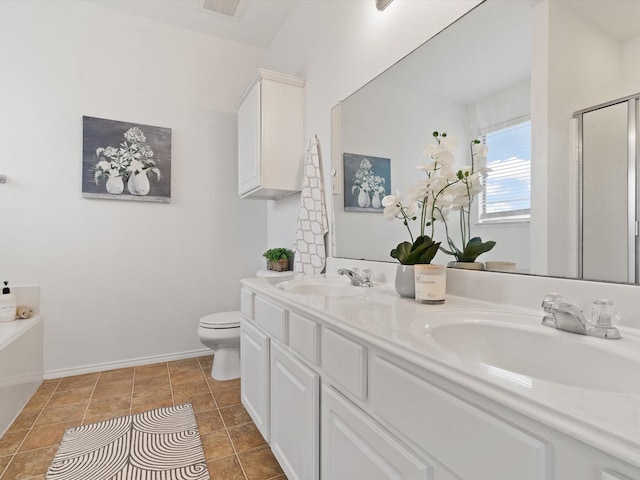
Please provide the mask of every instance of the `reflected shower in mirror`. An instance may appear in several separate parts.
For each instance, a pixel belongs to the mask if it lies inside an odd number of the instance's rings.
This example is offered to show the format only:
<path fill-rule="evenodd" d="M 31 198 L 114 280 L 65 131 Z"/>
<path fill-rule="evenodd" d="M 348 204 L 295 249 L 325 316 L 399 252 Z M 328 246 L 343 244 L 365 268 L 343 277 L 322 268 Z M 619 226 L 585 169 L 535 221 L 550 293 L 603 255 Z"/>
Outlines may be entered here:
<path fill-rule="evenodd" d="M 517 272 L 597 280 L 634 282 L 635 244 L 635 207 L 630 201 L 636 180 L 629 180 L 629 156 L 637 153 L 625 147 L 626 130 L 610 137 L 596 126 L 607 119 L 585 116 L 584 124 L 573 114 L 640 91 L 640 26 L 640 2 L 608 0 L 584 2 L 575 0 L 487 0 L 335 107 L 333 116 L 334 152 L 333 232 L 336 257 L 390 261 L 389 250 L 409 237 L 401 221 L 386 221 L 384 216 L 345 209 L 342 157 L 349 154 L 390 159 L 390 177 L 386 192 L 402 193 L 422 178 L 416 167 L 428 161 L 422 153 L 432 139 L 433 130 L 457 135 L 456 166 L 470 164 L 469 142 L 530 121 L 530 160 L 530 174 L 529 194 L 530 216 L 519 207 L 510 212 L 487 215 L 487 208 L 492 208 L 479 194 L 472 205 L 472 235 L 496 241 L 496 246 L 478 259 L 485 262 L 508 262 Z M 494 204 L 516 204 L 511 190 L 517 181 L 490 187 L 487 191 Z M 591 156 L 582 181 L 580 152 L 583 136 Z M 439 251 L 434 262 L 445 263 L 453 259 Z M 435 240 L 446 240 L 441 224 L 436 227 Z M 598 131 L 601 138 L 587 138 L 588 133 Z M 500 158 L 503 167 L 510 158 Z M 595 183 L 600 190 L 587 188 Z"/>

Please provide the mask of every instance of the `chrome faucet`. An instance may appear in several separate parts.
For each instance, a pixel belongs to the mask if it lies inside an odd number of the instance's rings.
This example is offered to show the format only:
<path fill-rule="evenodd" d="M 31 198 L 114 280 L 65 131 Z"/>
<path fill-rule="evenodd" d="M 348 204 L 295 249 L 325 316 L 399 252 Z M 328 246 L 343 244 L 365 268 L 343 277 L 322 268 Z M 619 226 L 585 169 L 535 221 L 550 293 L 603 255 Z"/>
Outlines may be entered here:
<path fill-rule="evenodd" d="M 617 312 L 613 303 L 607 300 L 597 300 L 594 304 L 594 313 L 594 318 L 590 321 L 586 319 L 583 312 L 575 306 L 563 300 L 560 295 L 552 293 L 545 296 L 542 302 L 542 306 L 546 314 L 542 321 L 543 325 L 574 333 L 608 339 L 617 339 L 621 338 L 619 331 L 612 325 L 618 318 Z"/>
<path fill-rule="evenodd" d="M 372 287 L 371 277 L 372 273 L 370 270 L 366 269 L 359 273 L 359 269 L 355 268 L 353 270 L 347 269 L 340 269 L 336 272 L 340 275 L 345 275 L 351 280 L 351 285 L 355 286 L 366 287 Z"/>

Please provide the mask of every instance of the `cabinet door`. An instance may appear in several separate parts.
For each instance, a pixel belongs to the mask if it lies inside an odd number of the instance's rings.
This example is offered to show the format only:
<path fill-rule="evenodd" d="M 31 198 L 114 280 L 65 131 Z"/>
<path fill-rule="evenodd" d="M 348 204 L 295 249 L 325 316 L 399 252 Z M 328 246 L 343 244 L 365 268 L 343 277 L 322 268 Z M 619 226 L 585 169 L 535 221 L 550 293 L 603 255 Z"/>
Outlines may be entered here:
<path fill-rule="evenodd" d="M 271 432 L 270 445 L 273 452 L 286 474 L 289 480 L 317 480 L 319 475 L 319 376 L 282 348 L 274 341 L 271 346 Z"/>
<path fill-rule="evenodd" d="M 244 406 L 252 418 L 258 429 L 265 439 L 269 441 L 269 337 L 257 329 L 247 320 L 243 318 L 241 322 L 241 399 Z"/>
<path fill-rule="evenodd" d="M 498 480 L 547 480 L 551 478 L 552 447 L 545 441 L 484 411 L 428 382 L 415 373 L 379 355 L 374 355 L 370 370 L 369 396 L 373 414 L 384 420 L 400 438 L 407 438 L 421 452 L 425 452 L 461 478 L 465 479 Z"/>
<path fill-rule="evenodd" d="M 259 81 L 253 87 L 246 97 L 243 102 L 238 108 L 238 169 L 239 175 L 238 180 L 239 194 L 241 195 L 250 191 L 260 186 L 261 182 L 261 86 Z"/>
<path fill-rule="evenodd" d="M 401 480 L 432 480 L 432 468 L 403 447 L 400 443 L 383 430 L 368 417 L 330 387 L 323 384 L 322 391 L 322 469 L 322 479 L 327 480 L 351 480 L 355 479 L 382 480 L 394 479 Z"/>

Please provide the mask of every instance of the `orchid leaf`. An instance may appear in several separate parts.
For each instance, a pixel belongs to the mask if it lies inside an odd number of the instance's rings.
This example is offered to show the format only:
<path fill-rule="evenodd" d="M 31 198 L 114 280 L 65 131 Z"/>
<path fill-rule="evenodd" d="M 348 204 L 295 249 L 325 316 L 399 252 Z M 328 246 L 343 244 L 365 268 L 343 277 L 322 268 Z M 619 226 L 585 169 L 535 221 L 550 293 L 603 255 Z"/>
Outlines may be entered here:
<path fill-rule="evenodd" d="M 428 264 L 431 262 L 437 252 L 440 245 L 440 242 L 434 242 L 429 236 L 418 236 L 413 244 L 406 241 L 399 244 L 396 248 L 392 250 L 390 254 L 392 258 L 396 258 L 402 265 Z"/>
<path fill-rule="evenodd" d="M 461 262 L 475 262 L 478 256 L 489 251 L 496 245 L 496 241 L 492 241 L 482 242 L 481 237 L 475 237 L 470 239 L 464 249 L 461 253 L 460 257 L 457 257 L 457 260 Z"/>

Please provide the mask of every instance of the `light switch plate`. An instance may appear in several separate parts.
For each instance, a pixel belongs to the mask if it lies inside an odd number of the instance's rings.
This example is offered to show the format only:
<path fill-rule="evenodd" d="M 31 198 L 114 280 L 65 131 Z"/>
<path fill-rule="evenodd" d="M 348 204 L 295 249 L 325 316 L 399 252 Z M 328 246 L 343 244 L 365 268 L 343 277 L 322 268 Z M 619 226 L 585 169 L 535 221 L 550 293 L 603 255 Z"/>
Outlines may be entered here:
<path fill-rule="evenodd" d="M 0 174 L 0 184 L 6 184 L 7 179 L 6 175 Z"/>

